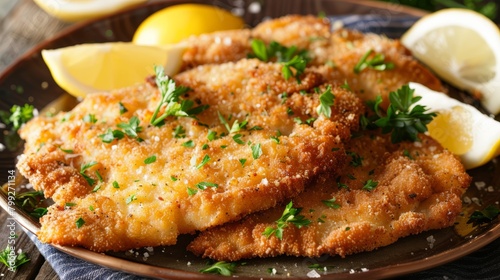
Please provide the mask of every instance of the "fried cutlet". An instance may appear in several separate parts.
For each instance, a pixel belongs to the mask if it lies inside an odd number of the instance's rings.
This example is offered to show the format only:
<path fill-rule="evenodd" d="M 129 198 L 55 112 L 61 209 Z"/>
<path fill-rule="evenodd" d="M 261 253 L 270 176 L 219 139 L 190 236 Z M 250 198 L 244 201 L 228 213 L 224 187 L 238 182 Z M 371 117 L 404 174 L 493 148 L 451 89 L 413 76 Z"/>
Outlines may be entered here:
<path fill-rule="evenodd" d="M 250 215 L 239 221 L 204 231 L 189 245 L 188 249 L 198 255 L 214 259 L 234 261 L 246 258 L 286 255 L 310 257 L 318 257 L 323 254 L 344 256 L 364 251 L 369 251 L 393 243 L 400 238 L 432 229 L 441 229 L 452 225 L 462 209 L 461 196 L 469 185 L 470 179 L 459 160 L 430 137 L 421 134 L 421 142 L 392 144 L 388 135 L 366 133 L 361 137 L 352 140 L 346 149 L 350 160 L 340 173 L 333 172 L 323 176 L 293 200 L 293 208 L 302 208 L 301 214 L 312 223 L 306 226 L 299 228 L 289 223 L 283 230 L 281 240 L 274 235 L 268 237 L 263 234 L 267 228 L 276 228 L 276 223 L 285 209 L 284 205 L 265 211 Z"/>
<path fill-rule="evenodd" d="M 329 19 L 310 16 L 292 15 L 262 22 L 253 29 L 227 31 L 212 33 L 190 38 L 184 42 L 188 47 L 183 57 L 183 65 L 185 69 L 207 64 L 216 64 L 245 58 L 252 52 L 251 43 L 252 39 L 259 39 L 268 44 L 273 41 L 288 47 L 294 46 L 302 50 L 307 50 L 311 60 L 307 65 L 324 76 L 331 83 L 339 86 L 346 84 L 364 100 L 374 100 L 378 95 L 382 95 L 384 108 L 388 106 L 388 94 L 393 91 L 410 82 L 418 82 L 434 90 L 444 92 L 444 88 L 438 78 L 425 67 L 412 57 L 411 53 L 397 40 L 390 39 L 382 35 L 369 33 L 365 34 L 356 31 L 343 29 L 332 31 Z M 368 51 L 372 51 L 365 61 L 373 59 L 377 55 L 383 55 L 385 62 L 394 64 L 394 69 L 381 71 L 368 67 L 358 73 L 354 72 L 355 67 Z"/>
<path fill-rule="evenodd" d="M 47 243 L 85 247 L 95 251 L 119 251 L 133 248 L 174 244 L 178 235 L 208 228 L 238 219 L 248 214 L 275 206 L 303 191 L 305 184 L 322 172 L 332 172 L 347 160 L 343 147 L 353 131 L 357 129 L 363 109 L 362 101 L 351 92 L 325 84 L 322 75 L 307 70 L 300 78 L 300 84 L 294 79 L 284 80 L 279 63 L 262 63 L 255 59 L 244 59 L 234 63 L 201 66 L 179 74 L 175 78 L 177 84 L 191 88 L 181 98 L 209 108 L 194 117 L 168 117 L 160 127 L 150 125 L 150 119 L 161 98 L 158 88 L 148 83 L 106 93 L 90 94 L 70 112 L 58 114 L 52 117 L 40 116 L 27 123 L 19 132 L 26 142 L 24 154 L 20 157 L 17 167 L 35 188 L 54 200 L 54 204 L 48 208 L 48 214 L 40 218 L 41 228 L 37 234 L 40 240 Z M 318 114 L 319 94 L 331 88 L 334 97 L 331 118 Z"/>

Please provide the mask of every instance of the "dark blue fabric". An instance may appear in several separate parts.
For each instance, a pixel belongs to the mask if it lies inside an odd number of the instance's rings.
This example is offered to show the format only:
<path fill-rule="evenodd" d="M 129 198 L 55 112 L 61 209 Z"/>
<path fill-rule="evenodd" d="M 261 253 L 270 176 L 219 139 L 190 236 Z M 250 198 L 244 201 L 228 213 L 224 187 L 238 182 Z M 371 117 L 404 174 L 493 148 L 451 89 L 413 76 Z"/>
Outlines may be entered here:
<path fill-rule="evenodd" d="M 401 279 L 458 280 L 463 279 L 500 279 L 500 239 L 497 239 L 495 242 L 472 254 L 453 262 L 436 268 L 398 278 Z M 121 279 L 134 280 L 143 278 L 95 265 L 68 255 L 59 251 L 48 245 L 40 243 L 33 234 L 28 234 L 40 251 L 62 280 L 113 279 Z M 402 17 L 389 14 L 375 14 L 373 15 L 350 15 L 335 17 L 331 17 L 332 22 L 341 21 L 345 28 L 355 29 L 365 32 L 372 32 L 385 35 L 390 38 L 398 38 L 419 18 L 413 17 Z"/>

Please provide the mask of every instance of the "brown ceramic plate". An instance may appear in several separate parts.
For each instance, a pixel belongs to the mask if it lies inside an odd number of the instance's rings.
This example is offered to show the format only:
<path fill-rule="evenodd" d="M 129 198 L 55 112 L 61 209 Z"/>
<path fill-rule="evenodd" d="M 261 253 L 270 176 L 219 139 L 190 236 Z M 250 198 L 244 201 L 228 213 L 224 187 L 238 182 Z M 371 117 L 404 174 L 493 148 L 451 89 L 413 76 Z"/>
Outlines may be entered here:
<path fill-rule="evenodd" d="M 319 271 L 322 278 L 349 279 L 394 277 L 434 267 L 446 263 L 473 252 L 500 237 L 500 223 L 498 219 L 482 227 L 473 227 L 466 224 L 467 218 L 474 210 L 481 208 L 477 205 L 464 203 L 463 216 L 454 227 L 437 231 L 432 231 L 402 239 L 395 244 L 367 253 L 362 253 L 345 258 L 326 256 L 317 259 L 288 257 L 248 260 L 244 266 L 238 266 L 236 275 L 240 278 L 307 278 L 307 273 L 311 271 L 310 266 L 315 264 L 329 269 L 325 272 Z M 54 82 L 40 55 L 40 49 L 63 47 L 80 43 L 114 41 L 130 41 L 137 26 L 149 15 L 158 10 L 167 6 L 187 2 L 203 2 L 201 1 L 178 1 L 174 0 L 149 3 L 140 7 L 111 16 L 71 27 L 54 38 L 36 47 L 13 64 L 0 77 L 0 110 L 6 110 L 15 104 L 31 103 L 38 109 L 46 107 L 49 103 L 62 98 L 71 99 Z M 155 254 L 146 260 L 142 259 L 142 250 L 138 256 L 125 253 L 99 254 L 80 248 L 56 246 L 57 249 L 90 262 L 134 274 L 159 278 L 178 279 L 208 279 L 216 276 L 197 273 L 200 269 L 205 267 L 206 261 L 187 252 L 185 248 L 191 237 L 182 235 L 178 245 L 166 247 L 155 248 Z M 423 16 L 425 12 L 387 3 L 349 0 L 312 0 L 234 1 L 217 0 L 210 3 L 230 10 L 244 12 L 244 18 L 250 27 L 264 19 L 290 14 L 324 14 L 329 16 L 351 14 L 371 14 L 384 16 L 388 21 L 402 15 Z M 477 189 L 474 182 L 465 196 L 471 198 L 478 198 L 483 206 L 500 201 L 500 167 L 493 161 L 482 167 L 469 172 L 477 182 L 482 182 L 493 189 Z M 14 169 L 16 156 L 22 151 L 22 146 L 13 151 L 2 151 L 0 158 L 0 173 L 5 174 Z M 36 233 L 39 227 L 39 223 L 20 209 L 11 212 L 16 220 L 31 232 Z M 253 3 L 260 3 L 260 13 L 249 13 L 248 7 Z M 7 210 L 7 196 L 1 191 L 0 206 Z M 275 268 L 278 274 L 270 276 L 268 268 Z M 427 240 L 430 235 L 435 239 L 432 248 Z M 5 143 L 5 131 L 1 132 L 1 143 Z M 466 95 L 458 93 L 456 97 L 464 99 Z"/>

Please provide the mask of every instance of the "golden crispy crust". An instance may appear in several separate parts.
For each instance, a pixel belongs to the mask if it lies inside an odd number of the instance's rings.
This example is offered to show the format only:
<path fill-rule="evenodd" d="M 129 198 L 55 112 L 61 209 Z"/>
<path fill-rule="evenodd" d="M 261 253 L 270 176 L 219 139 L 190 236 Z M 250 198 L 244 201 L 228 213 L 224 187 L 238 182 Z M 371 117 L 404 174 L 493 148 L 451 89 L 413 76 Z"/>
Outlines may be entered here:
<path fill-rule="evenodd" d="M 248 216 L 242 220 L 202 232 L 187 248 L 196 254 L 214 259 L 234 261 L 245 258 L 285 255 L 316 257 L 325 254 L 345 256 L 354 253 L 371 250 L 391 244 L 399 238 L 427 230 L 444 228 L 452 225 L 461 210 L 461 196 L 470 183 L 470 178 L 457 158 L 428 137 L 421 135 L 422 142 L 417 144 L 411 143 L 393 145 L 386 135 L 365 136 L 352 140 L 347 150 L 350 157 L 361 156 L 363 166 L 358 166 L 353 162 L 348 164 L 340 174 L 332 173 L 321 178 L 293 200 L 294 208 L 303 208 L 301 214 L 313 222 L 307 227 L 298 228 L 290 224 L 284 229 L 282 241 L 274 236 L 268 238 L 262 234 L 266 228 L 275 226 L 274 222 L 281 216 L 284 207 L 278 207 Z M 373 191 L 362 190 L 368 179 L 379 182 Z M 334 198 L 340 207 L 336 209 L 330 208 L 323 202 Z M 339 182 L 347 187 L 339 187 Z"/>
<path fill-rule="evenodd" d="M 252 212 L 270 208 L 302 191 L 306 183 L 322 172 L 338 168 L 347 159 L 342 151 L 343 143 L 349 139 L 351 130 L 357 129 L 360 115 L 363 111 L 362 103 L 354 94 L 339 88 L 334 88 L 335 101 L 330 119 L 318 115 L 319 96 L 314 89 L 326 90 L 321 75 L 310 71 L 304 74 L 299 85 L 293 78 L 285 82 L 281 74 L 281 65 L 245 59 L 235 63 L 202 66 L 175 76 L 177 83 L 193 88 L 183 97 L 211 107 L 195 118 L 168 118 L 164 126 L 156 127 L 149 124 L 150 118 L 158 103 L 160 95 L 157 89 L 147 84 L 106 93 L 90 94 L 68 114 L 62 113 L 52 118 L 38 117 L 21 129 L 21 137 L 26 140 L 25 152 L 18 162 L 19 170 L 33 185 L 55 201 L 48 214 L 41 219 L 42 226 L 38 236 L 44 242 L 67 245 L 80 245 L 96 251 L 121 250 L 140 247 L 174 244 L 178 234 L 190 233 L 237 219 Z M 110 130 L 118 129 L 118 123 L 127 123 L 134 116 L 140 120 L 142 142 L 128 136 L 105 144 L 99 136 Z M 219 118 L 219 113 L 225 117 L 228 123 L 248 121 L 247 128 L 238 132 L 243 143 L 236 143 Z M 196 188 L 199 182 L 215 183 L 219 187 L 208 187 L 204 191 Z M 252 151 L 253 145 L 260 145 L 263 154 L 254 159 Z M 294 118 L 308 119 L 317 118 L 311 125 L 297 123 Z M 185 130 L 183 138 L 175 138 L 175 129 L 181 127 Z M 96 184 L 90 186 L 81 173 L 94 179 Z M 95 116 L 96 122 L 87 122 L 82 119 L 91 114 Z M 119 114 L 119 101 L 127 108 L 128 112 Z M 211 130 L 219 137 L 211 141 L 207 138 Z M 145 159 L 154 155 L 157 161 L 145 164 Z M 97 163 L 82 172 L 82 166 L 91 162 Z M 193 140 L 194 147 L 181 146 L 188 140 Z M 207 164 L 197 167 L 207 155 L 210 159 Z M 80 219 L 86 222 L 79 229 L 75 222 Z M 187 189 L 198 189 L 196 194 L 190 196 Z M 72 149 L 73 153 L 67 154 L 62 150 Z M 279 143 L 272 139 L 278 135 Z M 285 92 L 288 98 L 279 97 Z M 66 203 L 76 204 L 67 208 Z M 239 159 L 247 160 L 243 165 Z"/>
<path fill-rule="evenodd" d="M 330 32 L 330 24 L 327 19 L 308 16 L 289 15 L 278 19 L 266 21 L 249 30 L 219 32 L 189 39 L 186 43 L 189 47 L 183 58 L 185 69 L 205 64 L 221 63 L 242 59 L 252 52 L 250 43 L 252 39 L 259 39 L 267 43 L 274 41 L 286 46 L 295 46 L 299 49 L 308 50 L 311 60 L 309 64 L 311 68 L 322 75 L 328 82 L 339 86 L 347 83 L 354 92 L 358 93 L 360 98 L 367 100 L 373 100 L 380 94 L 384 100 L 383 107 L 388 106 L 388 94 L 393 91 L 410 82 L 417 82 L 437 91 L 445 91 L 439 79 L 425 67 L 412 57 L 410 51 L 403 46 L 399 40 L 394 40 L 375 34 L 365 34 L 355 31 L 343 29 Z M 395 66 L 394 70 L 377 71 L 368 67 L 358 74 L 354 73 L 355 66 L 369 50 L 374 50 L 367 60 L 378 54 L 383 54 L 386 62 L 392 62 Z"/>

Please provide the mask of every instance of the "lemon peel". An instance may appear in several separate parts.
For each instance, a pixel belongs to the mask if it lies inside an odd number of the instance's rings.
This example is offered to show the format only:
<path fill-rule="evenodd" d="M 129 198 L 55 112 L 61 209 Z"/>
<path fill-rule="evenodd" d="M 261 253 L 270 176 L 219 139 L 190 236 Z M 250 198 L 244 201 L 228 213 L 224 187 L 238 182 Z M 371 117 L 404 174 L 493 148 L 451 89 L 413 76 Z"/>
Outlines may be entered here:
<path fill-rule="evenodd" d="M 55 82 L 70 94 L 77 97 L 83 97 L 92 92 L 105 91 L 130 86 L 144 81 L 150 75 L 154 75 L 154 65 L 162 65 L 165 69 L 165 74 L 171 76 L 179 71 L 182 63 L 182 55 L 187 46 L 181 44 L 160 46 L 142 46 L 126 42 L 112 42 L 110 43 L 102 43 L 84 44 L 49 50 L 42 50 L 41 54 Z"/>
<path fill-rule="evenodd" d="M 419 20 L 402 36 L 401 41 L 404 46 L 411 50 L 414 56 L 425 64 L 444 80 L 456 87 L 478 95 L 483 106 L 490 112 L 494 114 L 500 113 L 500 33 L 499 29 L 490 19 L 479 13 L 464 9 L 451 8 L 442 10 L 423 17 Z"/>
<path fill-rule="evenodd" d="M 147 1 L 148 0 L 121 0 L 117 1 L 113 0 L 109 1 L 97 0 L 34 0 L 35 3 L 46 12 L 51 15 L 64 21 L 72 22 L 96 18 L 104 16 L 120 10 L 138 5 Z"/>
<path fill-rule="evenodd" d="M 415 90 L 414 95 L 423 97 L 418 103 L 426 106 L 430 112 L 438 112 L 438 117 L 429 124 L 429 134 L 439 142 L 446 148 L 457 146 L 461 148 L 461 151 L 455 153 L 461 158 L 462 162 L 467 169 L 475 168 L 485 164 L 495 157 L 500 155 L 500 122 L 480 112 L 477 108 L 454 99 L 443 93 L 434 91 L 418 83 L 410 83 L 409 87 Z M 444 114 L 448 116 L 439 122 L 439 129 L 432 128 L 433 123 L 439 116 Z M 445 135 L 450 132 L 452 135 Z M 465 144 L 461 142 L 465 140 Z"/>
<path fill-rule="evenodd" d="M 223 30 L 238 29 L 243 28 L 245 24 L 242 18 L 234 15 L 223 9 L 214 6 L 201 4 L 178 4 L 163 9 L 152 14 L 141 23 L 134 34 L 132 41 L 137 44 L 150 45 L 160 45 L 176 43 L 193 35 L 198 35 Z"/>

